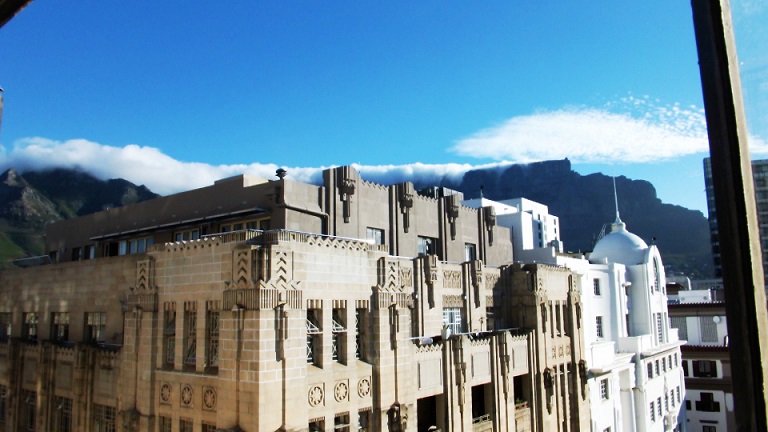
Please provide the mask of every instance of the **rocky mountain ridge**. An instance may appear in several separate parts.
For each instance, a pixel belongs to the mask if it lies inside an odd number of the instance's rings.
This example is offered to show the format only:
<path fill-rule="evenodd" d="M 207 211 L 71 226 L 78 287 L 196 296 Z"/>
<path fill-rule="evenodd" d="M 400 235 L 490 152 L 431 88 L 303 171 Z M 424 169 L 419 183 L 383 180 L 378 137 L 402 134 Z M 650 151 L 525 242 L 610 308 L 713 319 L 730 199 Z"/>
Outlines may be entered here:
<path fill-rule="evenodd" d="M 564 160 L 471 170 L 460 179 L 445 178 L 426 184 L 417 178 L 409 179 L 418 187 L 439 186 L 461 191 L 466 198 L 477 198 L 482 191 L 484 197 L 495 200 L 523 197 L 548 205 L 550 213 L 560 217 L 561 237 L 568 251 L 590 251 L 604 226 L 613 222 L 616 213 L 613 192 L 613 178 L 602 174 L 581 175 L 572 170 L 569 160 Z M 9 259 L 42 254 L 44 227 L 47 223 L 153 198 L 159 196 L 144 186 L 137 186 L 123 179 L 99 180 L 85 172 L 63 169 L 20 174 L 11 168 L 0 176 L 0 266 L 7 266 Z M 623 176 L 615 178 L 620 214 L 628 229 L 649 243 L 656 242 L 670 271 L 697 277 L 712 277 L 712 266 L 708 221 L 701 212 L 661 202 L 652 184 L 646 181 L 629 179 Z"/>
<path fill-rule="evenodd" d="M 144 186 L 137 186 L 125 180 L 119 179 L 104 181 L 82 171 L 63 169 L 59 169 L 21 174 L 11 168 L 0 175 L 0 268 L 10 266 L 9 260 L 24 257 L 44 254 L 44 229 L 46 224 L 71 217 L 79 216 L 114 207 L 150 199 L 159 196 Z"/>

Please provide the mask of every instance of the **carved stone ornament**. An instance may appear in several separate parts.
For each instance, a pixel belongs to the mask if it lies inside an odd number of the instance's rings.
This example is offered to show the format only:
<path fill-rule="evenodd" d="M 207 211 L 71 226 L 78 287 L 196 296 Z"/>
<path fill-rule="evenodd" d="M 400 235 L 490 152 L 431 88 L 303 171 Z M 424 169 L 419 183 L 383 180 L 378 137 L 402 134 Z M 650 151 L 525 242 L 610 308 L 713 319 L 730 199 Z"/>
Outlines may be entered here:
<path fill-rule="evenodd" d="M 412 183 L 404 183 L 397 185 L 398 201 L 400 205 L 400 209 L 403 216 L 403 228 L 405 233 L 409 233 L 410 210 L 413 206 L 413 198 L 415 194 L 415 190 Z"/>
<path fill-rule="evenodd" d="M 370 395 L 371 387 L 371 385 L 370 378 L 366 377 L 359 380 L 358 385 L 358 395 L 361 397 L 366 397 Z"/>
<path fill-rule="evenodd" d="M 349 393 L 349 385 L 344 381 L 337 383 L 334 388 L 334 396 L 337 402 L 341 402 L 347 400 Z"/>
<path fill-rule="evenodd" d="M 172 387 L 170 383 L 164 382 L 161 384 L 160 391 L 160 403 L 163 404 L 170 404 L 170 402 L 172 394 Z"/>
<path fill-rule="evenodd" d="M 321 385 L 318 384 L 311 386 L 308 392 L 308 402 L 310 406 L 314 407 L 320 405 L 324 400 L 324 391 Z"/>
<path fill-rule="evenodd" d="M 351 211 L 351 198 L 355 193 L 357 182 L 359 175 L 353 167 L 349 166 L 345 166 L 338 169 L 338 186 L 340 198 L 343 204 L 343 218 L 345 223 L 349 223 Z"/>
<path fill-rule="evenodd" d="M 493 237 L 493 229 L 496 225 L 496 213 L 494 207 L 484 207 L 482 211 L 487 232 L 488 232 L 488 240 L 490 245 L 493 245 L 494 238 Z"/>
<path fill-rule="evenodd" d="M 215 389 L 211 387 L 206 386 L 203 390 L 203 408 L 207 410 L 215 410 L 217 402 L 217 395 Z"/>
<path fill-rule="evenodd" d="M 187 384 L 183 384 L 181 388 L 180 398 L 181 406 L 186 407 L 192 407 L 193 403 L 194 391 L 191 385 Z"/>
<path fill-rule="evenodd" d="M 460 203 L 458 195 L 452 195 L 445 197 L 446 214 L 448 218 L 450 229 L 451 240 L 455 240 L 456 236 L 456 221 L 459 217 Z"/>

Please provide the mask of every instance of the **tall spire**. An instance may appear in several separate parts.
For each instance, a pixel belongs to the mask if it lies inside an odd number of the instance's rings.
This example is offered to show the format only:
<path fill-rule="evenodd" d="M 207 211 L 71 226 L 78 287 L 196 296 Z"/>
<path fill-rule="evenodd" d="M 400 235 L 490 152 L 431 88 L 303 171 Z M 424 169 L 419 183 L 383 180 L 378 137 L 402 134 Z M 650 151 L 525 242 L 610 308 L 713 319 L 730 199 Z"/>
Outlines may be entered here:
<path fill-rule="evenodd" d="M 612 177 L 613 183 L 616 218 L 615 222 L 612 225 L 612 231 L 623 230 L 625 226 L 623 222 L 620 217 L 618 206 L 618 202 L 615 177 Z"/>
<path fill-rule="evenodd" d="M 615 203 L 616 219 L 616 223 L 620 223 L 620 218 L 618 204 L 616 185 L 615 177 L 612 177 L 613 183 L 614 199 Z"/>

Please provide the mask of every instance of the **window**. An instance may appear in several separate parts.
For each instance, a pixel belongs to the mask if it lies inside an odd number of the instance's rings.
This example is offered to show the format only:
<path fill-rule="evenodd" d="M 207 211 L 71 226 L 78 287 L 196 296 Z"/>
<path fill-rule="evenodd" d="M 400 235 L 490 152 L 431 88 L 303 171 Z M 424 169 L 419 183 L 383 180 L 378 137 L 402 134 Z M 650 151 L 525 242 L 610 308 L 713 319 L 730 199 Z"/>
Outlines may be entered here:
<path fill-rule="evenodd" d="M 206 335 L 206 349 L 207 367 L 218 367 L 219 355 L 219 331 L 220 315 L 219 311 L 209 310 L 207 312 Z"/>
<path fill-rule="evenodd" d="M 477 259 L 476 245 L 471 243 L 465 243 L 465 261 L 473 261 Z"/>
<path fill-rule="evenodd" d="M 180 418 L 179 423 L 179 432 L 193 432 L 193 423 L 191 419 Z"/>
<path fill-rule="evenodd" d="M 625 314 L 625 320 L 626 326 L 627 336 L 632 336 L 631 333 L 630 328 L 630 318 L 629 314 Z"/>
<path fill-rule="evenodd" d="M 217 429 L 216 425 L 211 423 L 203 422 L 202 425 L 202 432 L 215 432 L 218 430 Z"/>
<path fill-rule="evenodd" d="M 200 237 L 200 229 L 190 229 L 192 230 L 178 231 L 175 232 L 175 241 L 178 242 L 194 240 L 198 240 Z"/>
<path fill-rule="evenodd" d="M 601 316 L 597 316 L 596 319 L 596 334 L 598 338 L 602 338 L 604 337 L 603 328 L 603 317 Z"/>
<path fill-rule="evenodd" d="M 95 404 L 94 408 L 94 427 L 95 432 L 116 432 L 115 408 L 113 407 L 103 405 Z"/>
<path fill-rule="evenodd" d="M 670 407 L 669 406 L 669 398 L 667 394 L 665 392 L 664 399 L 664 408 L 666 412 L 668 412 Z"/>
<path fill-rule="evenodd" d="M 661 313 L 657 313 L 659 314 L 656 314 L 656 322 L 657 338 L 657 342 L 662 344 L 663 340 L 663 334 L 662 317 Z"/>
<path fill-rule="evenodd" d="M 19 431 L 34 432 L 36 429 L 36 393 L 31 391 L 22 390 L 20 403 L 21 405 L 21 415 L 19 419 Z"/>
<path fill-rule="evenodd" d="M 604 379 L 600 381 L 600 391 L 601 399 L 604 400 L 608 400 L 610 396 L 609 392 L 608 379 Z"/>
<path fill-rule="evenodd" d="M 55 418 L 54 422 L 56 432 L 72 432 L 72 399 L 57 396 L 55 401 L 56 405 L 54 414 Z"/>
<path fill-rule="evenodd" d="M 174 367 L 175 359 L 176 335 L 176 310 L 171 308 L 176 305 L 171 304 L 167 304 L 164 313 L 164 354 L 166 366 Z"/>
<path fill-rule="evenodd" d="M 718 376 L 717 371 L 717 365 L 716 361 L 712 360 L 692 360 L 693 372 L 693 377 L 715 378 Z"/>
<path fill-rule="evenodd" d="M 491 331 L 495 330 L 495 323 L 494 312 L 492 307 L 487 307 L 486 310 L 486 329 L 487 331 Z"/>
<path fill-rule="evenodd" d="M 417 252 L 419 256 L 433 255 L 437 255 L 436 248 L 436 240 L 432 238 L 419 236 L 417 242 Z"/>
<path fill-rule="evenodd" d="M 368 227 L 366 230 L 366 238 L 374 244 L 379 245 L 385 245 L 384 230 L 380 229 Z"/>
<path fill-rule="evenodd" d="M 129 240 L 123 240 L 118 243 L 118 255 L 125 255 L 134 254 L 145 253 L 147 248 L 153 244 L 153 237 L 148 237 L 146 238 L 135 239 Z"/>
<path fill-rule="evenodd" d="M 334 431 L 345 432 L 349 432 L 350 428 L 349 413 L 344 413 L 338 414 L 334 417 Z"/>
<path fill-rule="evenodd" d="M 357 432 L 367 432 L 372 431 L 371 426 L 371 410 L 363 410 L 358 412 L 358 421 Z"/>
<path fill-rule="evenodd" d="M 655 422 L 656 418 L 656 413 L 654 403 L 655 402 L 651 401 L 649 406 L 650 410 L 650 417 L 652 422 Z"/>
<path fill-rule="evenodd" d="M 51 314 L 51 329 L 50 338 L 54 340 L 60 341 L 64 341 L 69 340 L 69 329 L 70 317 L 68 312 L 55 312 Z"/>
<path fill-rule="evenodd" d="M 324 432 L 325 430 L 325 423 L 324 419 L 320 418 L 316 418 L 309 421 L 308 427 L 308 431 L 311 432 Z"/>
<path fill-rule="evenodd" d="M 671 402 L 671 405 L 674 409 L 675 405 L 675 396 L 674 389 L 672 390 L 670 390 L 669 398 Z"/>
<path fill-rule="evenodd" d="M 168 417 L 159 416 L 159 432 L 172 432 L 172 419 Z"/>
<path fill-rule="evenodd" d="M 270 218 L 262 219 L 249 220 L 244 222 L 240 222 L 229 224 L 224 224 L 220 226 L 220 232 L 224 233 L 236 231 L 240 231 L 244 229 L 253 230 L 259 230 L 266 231 L 270 229 Z"/>
<path fill-rule="evenodd" d="M 655 374 L 656 376 L 660 375 L 660 363 L 658 359 L 656 359 L 654 363 L 655 365 Z"/>
<path fill-rule="evenodd" d="M 704 343 L 718 343 L 719 341 L 717 333 L 717 324 L 713 320 L 713 316 L 700 316 L 699 319 L 701 335 L 701 341 Z"/>
<path fill-rule="evenodd" d="M 683 372 L 685 377 L 691 376 L 689 374 L 688 364 L 688 362 L 687 360 L 683 360 L 682 363 Z"/>
<path fill-rule="evenodd" d="M 596 296 L 600 296 L 601 294 L 600 280 L 598 278 L 594 278 L 596 279 L 593 279 L 593 287 L 594 293 Z"/>
<path fill-rule="evenodd" d="M 5 340 L 11 337 L 12 325 L 12 313 L 8 312 L 2 312 L 0 315 L 0 340 Z"/>
<path fill-rule="evenodd" d="M 653 287 L 654 291 L 659 291 L 660 287 L 660 276 L 658 259 L 654 256 L 653 263 Z"/>
<path fill-rule="evenodd" d="M 321 311 L 318 309 L 307 309 L 306 327 L 307 331 L 307 363 L 320 366 L 321 354 L 322 329 L 321 324 Z"/>
<path fill-rule="evenodd" d="M 343 364 L 346 364 L 346 314 L 344 309 L 335 308 L 332 312 L 332 359 Z"/>
<path fill-rule="evenodd" d="M 696 411 L 711 412 L 720 412 L 720 403 L 714 400 L 714 394 L 710 392 L 700 392 L 700 400 L 695 402 Z"/>
<path fill-rule="evenodd" d="M 662 412 L 661 397 L 657 398 L 657 409 L 658 417 L 661 418 L 662 418 Z"/>
<path fill-rule="evenodd" d="M 0 430 L 6 430 L 5 426 L 6 422 L 7 401 L 8 391 L 7 386 L 0 384 Z"/>
<path fill-rule="evenodd" d="M 368 336 L 367 338 L 368 330 L 368 310 L 364 308 L 356 308 L 355 327 L 356 336 L 355 343 L 355 352 L 356 358 L 366 362 L 367 359 L 367 344 Z"/>
<path fill-rule="evenodd" d="M 685 402 L 686 409 L 687 411 L 691 411 L 692 409 L 691 405 L 691 401 L 686 399 Z"/>
<path fill-rule="evenodd" d="M 702 432 L 717 432 L 717 430 L 716 426 L 710 425 L 702 425 Z"/>
<path fill-rule="evenodd" d="M 84 341 L 88 343 L 102 343 L 105 341 L 106 325 L 106 313 L 100 312 L 87 312 L 85 315 L 85 334 Z"/>
<path fill-rule="evenodd" d="M 250 221 L 245 222 L 245 228 L 249 230 L 259 230 L 266 231 L 270 229 L 270 219 L 263 219 Z"/>
<path fill-rule="evenodd" d="M 460 308 L 443 308 L 443 325 L 447 327 L 451 332 L 451 334 L 457 334 L 461 333 L 462 327 L 461 311 Z"/>
<path fill-rule="evenodd" d="M 672 316 L 674 317 L 670 317 L 671 322 L 671 326 L 678 329 L 679 338 L 683 340 L 688 340 L 687 321 L 687 317 L 676 317 Z"/>
<path fill-rule="evenodd" d="M 196 305 L 194 302 L 185 306 L 184 327 L 184 364 L 191 366 L 196 366 L 197 332 L 197 312 L 193 309 Z"/>
<path fill-rule="evenodd" d="M 676 398 L 678 403 L 682 402 L 681 401 L 681 397 L 680 388 L 678 385 L 676 388 Z"/>
<path fill-rule="evenodd" d="M 22 337 L 32 340 L 36 340 L 38 332 L 37 333 L 38 325 L 38 314 L 33 312 L 24 313 L 24 318 L 22 330 Z"/>
<path fill-rule="evenodd" d="M 649 379 L 653 378 L 653 366 L 652 362 L 648 362 L 647 364 L 646 362 L 647 372 L 647 376 Z"/>
<path fill-rule="evenodd" d="M 662 365 L 662 371 L 665 372 L 667 371 L 667 366 L 666 357 L 662 357 L 661 359 Z"/>

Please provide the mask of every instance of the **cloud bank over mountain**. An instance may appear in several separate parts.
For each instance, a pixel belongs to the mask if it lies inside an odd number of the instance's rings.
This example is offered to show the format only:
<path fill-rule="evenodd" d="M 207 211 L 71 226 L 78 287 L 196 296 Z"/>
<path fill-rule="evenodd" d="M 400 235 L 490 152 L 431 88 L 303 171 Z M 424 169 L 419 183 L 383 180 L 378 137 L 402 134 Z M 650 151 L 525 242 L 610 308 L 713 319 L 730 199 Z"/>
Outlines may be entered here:
<path fill-rule="evenodd" d="M 482 130 L 456 142 L 450 150 L 461 156 L 497 161 L 490 163 L 473 165 L 468 163 L 435 164 L 417 163 L 401 165 L 356 165 L 366 179 L 383 184 L 411 181 L 423 184 L 436 183 L 443 178 L 460 178 L 467 170 L 546 160 L 569 158 L 573 164 L 588 163 L 652 163 L 700 153 L 703 157 L 708 148 L 703 110 L 694 107 L 666 106 L 646 97 L 638 98 L 630 96 L 607 104 L 601 108 L 579 107 L 566 108 L 510 118 L 498 125 Z M 272 179 L 279 165 L 268 163 L 213 165 L 202 162 L 176 160 L 157 148 L 132 144 L 121 147 L 80 139 L 61 141 L 40 137 L 18 139 L 10 150 L 0 147 L 0 171 L 12 167 L 20 171 L 66 168 L 83 170 L 101 179 L 123 178 L 137 184 L 142 184 L 163 195 L 210 185 L 216 180 L 244 173 Z M 318 184 L 323 167 L 284 167 L 295 180 Z M 768 143 L 751 136 L 750 143 L 753 155 L 768 154 Z"/>
<path fill-rule="evenodd" d="M 276 170 L 281 167 L 275 164 L 263 163 L 214 165 L 198 162 L 179 161 L 152 147 L 133 145 L 118 147 L 106 145 L 83 139 L 60 141 L 39 137 L 18 140 L 10 152 L 0 151 L 0 171 L 13 167 L 20 172 L 63 168 L 83 170 L 101 179 L 122 178 L 137 184 L 145 185 L 155 192 L 164 195 L 210 185 L 216 180 L 245 173 L 265 178 L 274 178 Z M 404 165 L 356 166 L 367 180 L 387 184 L 418 179 L 427 182 L 447 177 L 458 178 L 470 169 L 478 167 L 467 164 L 429 164 L 416 163 Z M 294 180 L 319 184 L 321 172 L 328 167 L 284 167 Z"/>

